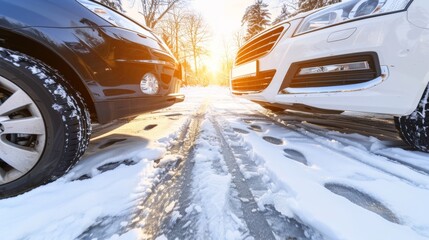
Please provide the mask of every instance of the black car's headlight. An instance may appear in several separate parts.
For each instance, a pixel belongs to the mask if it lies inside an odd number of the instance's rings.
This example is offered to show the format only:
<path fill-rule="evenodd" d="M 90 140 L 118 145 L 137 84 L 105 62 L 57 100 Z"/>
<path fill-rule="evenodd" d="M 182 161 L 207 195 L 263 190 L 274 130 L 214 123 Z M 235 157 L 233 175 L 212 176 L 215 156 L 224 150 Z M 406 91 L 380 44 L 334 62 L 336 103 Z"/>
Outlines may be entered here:
<path fill-rule="evenodd" d="M 79 3 L 91 11 L 111 24 L 115 26 L 123 28 L 134 31 L 147 36 L 153 36 L 150 32 L 138 24 L 124 16 L 98 3 L 88 0 L 77 0 Z"/>
<path fill-rule="evenodd" d="M 312 14 L 306 17 L 294 35 L 297 35 L 308 32 L 327 27 L 331 25 L 366 17 L 373 15 L 385 14 L 404 10 L 412 0 L 352 0 L 333 5 Z"/>

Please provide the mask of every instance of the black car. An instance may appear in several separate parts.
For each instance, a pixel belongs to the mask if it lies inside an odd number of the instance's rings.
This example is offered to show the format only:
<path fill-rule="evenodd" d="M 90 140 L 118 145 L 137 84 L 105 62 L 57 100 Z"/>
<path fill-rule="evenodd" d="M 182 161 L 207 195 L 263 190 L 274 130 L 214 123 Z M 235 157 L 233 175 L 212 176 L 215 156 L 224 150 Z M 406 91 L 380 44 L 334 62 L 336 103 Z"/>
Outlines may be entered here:
<path fill-rule="evenodd" d="M 166 107 L 184 100 L 184 96 L 178 93 L 182 76 L 181 67 L 166 45 L 148 29 L 113 9 L 89 0 L 0 0 L 0 197 L 13 196 L 50 181 L 64 174 L 83 154 L 89 143 L 92 122 L 106 123 L 118 118 L 131 117 L 149 111 Z"/>

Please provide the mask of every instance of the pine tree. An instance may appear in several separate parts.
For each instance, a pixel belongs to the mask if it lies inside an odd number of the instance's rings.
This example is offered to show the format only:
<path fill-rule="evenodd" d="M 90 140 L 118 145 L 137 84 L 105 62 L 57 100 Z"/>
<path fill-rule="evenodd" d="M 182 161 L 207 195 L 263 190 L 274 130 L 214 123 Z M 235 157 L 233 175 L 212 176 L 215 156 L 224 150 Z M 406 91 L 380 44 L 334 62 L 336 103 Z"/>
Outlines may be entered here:
<path fill-rule="evenodd" d="M 337 3 L 342 1 L 340 0 L 300 0 L 298 3 L 299 10 L 297 11 L 302 12 L 304 12 L 316 9 L 322 7 L 332 4 Z"/>
<path fill-rule="evenodd" d="M 283 21 L 287 19 L 290 15 L 290 13 L 286 4 L 284 4 L 283 3 L 282 8 L 280 15 L 273 21 L 272 25 L 274 25 Z"/>
<path fill-rule="evenodd" d="M 245 37 L 246 41 L 247 40 L 259 33 L 263 30 L 268 26 L 269 26 L 271 17 L 268 8 L 268 4 L 264 3 L 263 0 L 256 0 L 254 4 L 248 7 L 247 8 L 244 15 L 243 16 L 242 21 L 242 25 L 246 24 L 247 22 L 247 33 Z"/>

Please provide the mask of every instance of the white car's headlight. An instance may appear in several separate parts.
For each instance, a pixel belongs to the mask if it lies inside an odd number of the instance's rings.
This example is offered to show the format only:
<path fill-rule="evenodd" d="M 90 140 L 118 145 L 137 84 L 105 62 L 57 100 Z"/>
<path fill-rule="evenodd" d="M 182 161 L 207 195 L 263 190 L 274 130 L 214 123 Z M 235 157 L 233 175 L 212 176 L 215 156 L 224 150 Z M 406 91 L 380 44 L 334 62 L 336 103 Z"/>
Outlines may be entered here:
<path fill-rule="evenodd" d="M 404 10 L 412 0 L 351 0 L 336 4 L 310 15 L 305 18 L 295 34 L 297 35 L 343 22 L 353 20 L 370 16 L 395 12 Z"/>
<path fill-rule="evenodd" d="M 77 0 L 79 3 L 97 15 L 110 23 L 115 26 L 141 33 L 145 33 L 149 36 L 151 36 L 151 34 L 145 29 L 136 23 L 116 12 L 98 3 L 88 0 Z"/>

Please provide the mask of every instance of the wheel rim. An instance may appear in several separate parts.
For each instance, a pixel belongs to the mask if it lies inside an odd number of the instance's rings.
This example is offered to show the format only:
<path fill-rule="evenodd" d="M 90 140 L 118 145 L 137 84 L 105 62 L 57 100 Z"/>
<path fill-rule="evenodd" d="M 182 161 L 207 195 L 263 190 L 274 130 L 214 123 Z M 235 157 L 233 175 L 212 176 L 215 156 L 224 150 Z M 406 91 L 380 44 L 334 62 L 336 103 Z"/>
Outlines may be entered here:
<path fill-rule="evenodd" d="M 15 84 L 8 80 L 0 76 L 0 185 L 11 182 L 23 176 L 29 172 L 41 158 L 46 142 L 46 129 L 43 117 L 38 107 L 28 94 Z"/>

